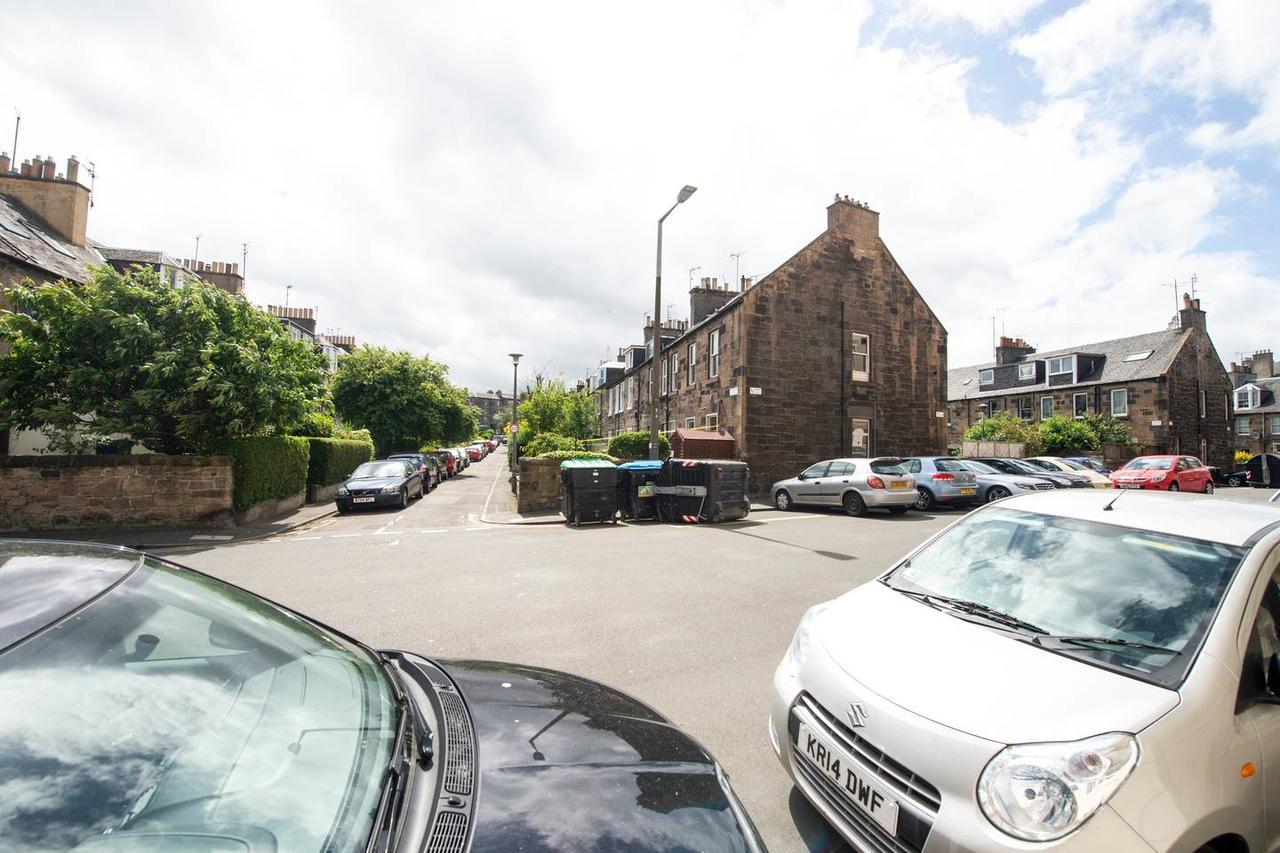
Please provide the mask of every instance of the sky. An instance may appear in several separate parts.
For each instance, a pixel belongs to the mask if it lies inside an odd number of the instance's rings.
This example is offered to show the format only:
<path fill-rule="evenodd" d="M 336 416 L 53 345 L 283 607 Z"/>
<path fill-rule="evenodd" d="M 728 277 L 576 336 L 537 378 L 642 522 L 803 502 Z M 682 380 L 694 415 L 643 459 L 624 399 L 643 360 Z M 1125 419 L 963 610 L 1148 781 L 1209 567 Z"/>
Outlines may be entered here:
<path fill-rule="evenodd" d="M 247 296 L 258 302 L 315 306 L 319 327 L 444 361 L 453 381 L 476 390 L 511 387 L 511 352 L 522 352 L 521 372 L 578 378 L 641 336 L 644 315 L 652 310 L 656 221 L 686 183 L 699 191 L 668 218 L 664 238 L 664 314 L 687 318 L 690 277 L 736 275 L 764 276 L 818 235 L 835 192 L 866 201 L 881 214 L 881 237 L 948 330 L 951 367 L 990 359 L 993 326 L 1045 350 L 1162 329 L 1193 277 L 1221 358 L 1280 345 L 1280 48 L 1280 3 L 1251 0 L 945 0 L 766 2 L 390 2 L 386 3 L 0 0 L 0 148 L 8 149 L 15 108 L 23 115 L 17 153 L 93 161 L 97 177 L 88 233 L 102 244 L 192 256 L 199 233 L 201 260 L 239 261 L 247 241 Z"/>

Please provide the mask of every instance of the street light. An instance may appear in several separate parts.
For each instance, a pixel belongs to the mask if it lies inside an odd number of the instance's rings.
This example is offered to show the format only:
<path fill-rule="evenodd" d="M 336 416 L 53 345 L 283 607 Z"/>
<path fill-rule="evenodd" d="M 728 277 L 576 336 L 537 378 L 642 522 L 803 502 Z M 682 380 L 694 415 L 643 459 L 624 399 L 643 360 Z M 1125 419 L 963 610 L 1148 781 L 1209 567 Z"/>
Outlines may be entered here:
<path fill-rule="evenodd" d="M 662 239 L 663 222 L 678 206 L 688 200 L 696 191 L 696 187 L 686 185 L 679 191 L 676 203 L 658 220 L 657 235 L 657 253 L 655 287 L 655 306 L 653 316 L 653 352 L 651 368 L 651 420 L 649 458 L 653 460 L 660 460 L 659 427 L 659 394 L 660 390 L 658 368 L 662 347 L 661 323 Z"/>
<path fill-rule="evenodd" d="M 510 462 L 513 473 L 517 470 L 518 440 L 518 363 L 523 354 L 517 353 L 510 353 L 513 364 L 513 378 L 512 417 L 510 427 L 511 434 L 510 441 L 511 449 Z"/>

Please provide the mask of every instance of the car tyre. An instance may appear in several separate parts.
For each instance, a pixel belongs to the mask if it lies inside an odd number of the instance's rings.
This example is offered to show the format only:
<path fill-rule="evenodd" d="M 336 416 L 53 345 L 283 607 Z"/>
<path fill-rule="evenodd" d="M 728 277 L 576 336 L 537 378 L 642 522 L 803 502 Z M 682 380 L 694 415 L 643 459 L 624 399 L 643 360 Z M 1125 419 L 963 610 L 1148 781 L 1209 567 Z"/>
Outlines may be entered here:
<path fill-rule="evenodd" d="M 774 497 L 775 507 L 781 511 L 789 511 L 793 509 L 794 503 L 788 492 L 784 489 L 777 491 Z"/>
<path fill-rule="evenodd" d="M 866 514 L 867 509 L 864 501 L 856 491 L 850 491 L 843 496 L 842 503 L 844 510 L 849 516 L 856 517 L 861 517 Z"/>
<path fill-rule="evenodd" d="M 1210 495 L 1214 493 L 1214 483 L 1211 481 L 1206 481 L 1204 490 L 1204 494 Z"/>
<path fill-rule="evenodd" d="M 1173 492 L 1181 491 L 1177 482 L 1173 482 L 1168 486 L 1168 491 Z"/>
<path fill-rule="evenodd" d="M 986 502 L 989 503 L 1004 498 L 1009 497 L 1011 493 L 1008 489 L 1001 486 L 993 486 L 988 491 L 986 497 Z"/>
<path fill-rule="evenodd" d="M 400 493 L 399 508 L 403 509 L 407 508 L 409 501 L 409 494 L 407 486 L 402 489 Z"/>
<path fill-rule="evenodd" d="M 917 510 L 926 511 L 931 511 L 936 509 L 937 504 L 931 492 L 926 488 L 922 486 L 917 488 L 918 496 L 914 506 Z"/>

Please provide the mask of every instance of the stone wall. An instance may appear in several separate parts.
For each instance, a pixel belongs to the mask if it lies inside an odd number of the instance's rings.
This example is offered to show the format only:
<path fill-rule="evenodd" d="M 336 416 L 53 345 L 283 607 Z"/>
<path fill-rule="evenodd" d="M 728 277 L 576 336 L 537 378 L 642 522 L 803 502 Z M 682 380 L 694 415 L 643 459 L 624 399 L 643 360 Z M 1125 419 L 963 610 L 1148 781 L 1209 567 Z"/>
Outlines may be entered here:
<path fill-rule="evenodd" d="M 562 492 L 559 470 L 560 460 L 551 459 L 521 458 L 519 462 L 519 478 L 517 502 L 517 512 L 526 513 L 560 509 Z"/>
<path fill-rule="evenodd" d="M 175 525 L 208 526 L 229 526 L 233 523 L 231 460 L 227 458 L 151 455 L 127 456 L 82 456 L 0 457 L 0 532 L 49 531 L 102 527 L 135 528 Z"/>

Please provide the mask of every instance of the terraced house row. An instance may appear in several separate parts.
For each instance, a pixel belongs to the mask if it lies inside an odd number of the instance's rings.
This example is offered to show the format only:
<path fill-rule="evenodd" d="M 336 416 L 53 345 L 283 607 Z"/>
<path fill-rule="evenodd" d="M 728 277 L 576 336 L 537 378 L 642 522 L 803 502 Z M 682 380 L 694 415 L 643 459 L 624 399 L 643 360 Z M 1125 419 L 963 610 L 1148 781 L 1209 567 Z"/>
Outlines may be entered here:
<path fill-rule="evenodd" d="M 820 458 L 928 453 L 945 446 L 946 330 L 880 238 L 878 213 L 861 203 L 839 196 L 827 209 L 827 229 L 775 270 L 753 284 L 743 281 L 734 289 L 707 278 L 690 291 L 690 320 L 646 321 L 643 344 L 621 348 L 617 360 L 600 365 L 592 380 L 606 434 L 649 429 L 650 363 L 654 331 L 663 339 L 658 388 L 661 429 L 693 428 L 720 431 L 735 438 L 738 455 L 751 466 L 753 489 L 758 490 Z"/>

